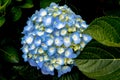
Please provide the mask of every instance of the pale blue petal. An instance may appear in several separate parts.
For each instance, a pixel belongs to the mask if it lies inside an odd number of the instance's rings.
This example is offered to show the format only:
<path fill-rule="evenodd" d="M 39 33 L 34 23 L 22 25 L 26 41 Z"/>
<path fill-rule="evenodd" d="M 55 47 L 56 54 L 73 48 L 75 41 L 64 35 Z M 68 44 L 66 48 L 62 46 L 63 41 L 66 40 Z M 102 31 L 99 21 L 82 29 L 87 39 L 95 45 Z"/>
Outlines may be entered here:
<path fill-rule="evenodd" d="M 43 58 L 45 62 L 49 61 L 50 59 L 48 55 L 45 55 Z"/>
<path fill-rule="evenodd" d="M 56 61 L 56 63 L 60 65 L 64 65 L 64 58 L 62 57 L 58 57 Z"/>
<path fill-rule="evenodd" d="M 25 62 L 29 60 L 28 59 L 27 54 L 23 54 L 22 57 L 23 58 Z"/>
<path fill-rule="evenodd" d="M 75 44 L 79 44 L 81 41 L 79 34 L 80 35 L 78 32 L 74 32 L 72 35 L 72 40 L 73 40 Z"/>
<path fill-rule="evenodd" d="M 56 48 L 54 47 L 50 47 L 48 50 L 48 55 L 51 56 L 55 53 L 56 53 Z"/>
<path fill-rule="evenodd" d="M 37 14 L 33 14 L 31 18 L 32 21 L 35 21 L 37 18 L 38 17 Z M 38 12 L 37 10 L 36 12 Z"/>
<path fill-rule="evenodd" d="M 43 18 L 43 23 L 45 27 L 50 26 L 52 23 L 52 16 L 47 16 Z"/>
<path fill-rule="evenodd" d="M 65 52 L 65 57 L 70 58 L 76 58 L 77 57 L 76 53 L 75 55 L 72 48 L 68 48 Z"/>
<path fill-rule="evenodd" d="M 52 65 L 54 66 L 54 68 L 58 70 L 62 69 L 61 68 L 61 65 L 60 65 L 56 63 Z"/>
<path fill-rule="evenodd" d="M 71 67 L 69 66 L 63 66 L 61 70 L 62 70 L 63 74 L 71 71 Z"/>
<path fill-rule="evenodd" d="M 40 9 L 39 15 L 43 17 L 43 16 L 47 15 L 47 11 L 44 9 Z"/>
<path fill-rule="evenodd" d="M 47 46 L 51 46 L 53 44 L 54 40 L 50 38 L 47 38 L 46 40 L 46 44 Z"/>
<path fill-rule="evenodd" d="M 54 42 L 55 42 L 56 47 L 57 46 L 61 46 L 63 43 L 63 38 L 61 37 L 56 37 Z"/>
<path fill-rule="evenodd" d="M 45 28 L 45 31 L 48 33 L 52 33 L 54 29 L 50 27 L 49 28 Z"/>
<path fill-rule="evenodd" d="M 25 26 L 23 32 L 21 33 L 25 33 L 24 34 L 28 32 L 28 31 L 32 31 L 33 30 L 33 26 L 31 25 L 27 26 L 29 25 Z"/>
<path fill-rule="evenodd" d="M 59 6 L 55 3 L 53 1 L 50 5 L 51 8 L 57 8 Z"/>
<path fill-rule="evenodd" d="M 60 34 L 59 30 L 54 30 L 53 35 L 56 36 L 60 36 Z"/>
<path fill-rule="evenodd" d="M 63 22 L 56 22 L 58 23 L 54 24 L 54 27 L 58 29 L 64 28 L 65 27 L 65 23 Z"/>
<path fill-rule="evenodd" d="M 71 45 L 71 41 L 70 37 L 64 37 L 64 45 L 65 47 L 69 47 Z"/>
<path fill-rule="evenodd" d="M 27 54 L 29 52 L 28 45 L 24 45 L 21 49 L 24 54 Z"/>
<path fill-rule="evenodd" d="M 31 35 L 27 36 L 25 36 L 25 41 L 27 44 L 31 44 L 33 41 L 34 37 Z"/>
<path fill-rule="evenodd" d="M 47 66 L 48 71 L 54 71 L 54 66 L 50 64 L 50 65 Z"/>
<path fill-rule="evenodd" d="M 44 36 L 45 34 L 45 32 L 43 31 L 35 30 L 34 33 L 38 36 Z"/>
<path fill-rule="evenodd" d="M 88 26 L 84 20 L 82 23 L 81 21 L 81 27 L 85 28 L 85 30 Z"/>
<path fill-rule="evenodd" d="M 65 36 L 67 33 L 67 29 L 65 28 L 63 29 L 61 29 L 60 34 L 61 36 Z"/>
<path fill-rule="evenodd" d="M 43 18 L 41 17 L 37 17 L 36 22 L 38 23 L 42 22 Z"/>
<path fill-rule="evenodd" d="M 58 54 L 60 54 L 64 53 L 65 49 L 66 48 L 60 47 L 58 48 L 57 49 Z"/>
<path fill-rule="evenodd" d="M 35 46 L 37 46 L 37 47 L 41 45 L 41 38 L 39 37 L 35 37 L 34 42 Z"/>
<path fill-rule="evenodd" d="M 83 40 L 87 43 L 91 41 L 92 39 L 93 38 L 89 35 L 85 34 L 83 34 Z"/>
<path fill-rule="evenodd" d="M 48 48 L 48 46 L 44 43 L 42 43 L 41 46 L 43 50 L 47 50 Z"/>
<path fill-rule="evenodd" d="M 64 74 L 71 71 L 71 67 L 67 66 L 63 66 L 59 71 L 58 69 L 58 77 L 59 77 Z"/>

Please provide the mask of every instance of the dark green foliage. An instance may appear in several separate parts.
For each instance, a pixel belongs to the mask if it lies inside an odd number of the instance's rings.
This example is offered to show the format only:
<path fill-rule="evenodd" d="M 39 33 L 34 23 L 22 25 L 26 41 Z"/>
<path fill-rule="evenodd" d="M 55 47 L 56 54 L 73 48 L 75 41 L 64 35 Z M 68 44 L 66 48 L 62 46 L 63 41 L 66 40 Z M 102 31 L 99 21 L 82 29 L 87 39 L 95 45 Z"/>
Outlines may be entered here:
<path fill-rule="evenodd" d="M 81 55 L 77 57 L 80 59 L 119 59 L 120 57 L 120 48 L 116 47 L 109 47 L 102 44 L 94 40 L 92 40 L 84 49 L 80 54 Z"/>
<path fill-rule="evenodd" d="M 102 18 L 95 19 L 95 20 L 91 22 L 90 26 L 86 29 L 85 33 L 90 34 L 94 39 L 103 44 L 108 46 L 119 47 L 120 47 L 120 18 L 118 17 L 100 17 Z"/>
<path fill-rule="evenodd" d="M 98 80 L 119 80 L 120 78 L 120 60 L 112 59 L 76 59 L 76 64 L 77 64 L 80 71 L 81 71 L 86 75 L 91 78 Z"/>
<path fill-rule="evenodd" d="M 0 80 L 95 80 L 120 80 L 120 0 L 0 0 Z M 27 20 L 35 11 L 35 10 L 39 10 L 42 8 L 48 7 L 51 2 L 55 2 L 60 4 L 61 5 L 67 4 L 76 14 L 81 15 L 81 16 L 86 22 L 90 24 L 88 28 L 85 32 L 86 33 L 90 34 L 93 38 L 93 40 L 89 43 L 75 60 L 77 66 L 73 67 L 71 72 L 68 73 L 64 75 L 59 78 L 57 76 L 57 72 L 55 76 L 45 75 L 42 74 L 40 70 L 39 70 L 35 67 L 31 67 L 28 63 L 23 61 L 21 49 L 20 48 L 22 47 L 21 42 L 21 37 L 24 36 L 20 33 L 22 32 Z"/>
<path fill-rule="evenodd" d="M 0 18 L 0 27 L 5 23 L 5 19 L 2 15 Z"/>
<path fill-rule="evenodd" d="M 0 55 L 3 56 L 6 61 L 13 63 L 18 63 L 19 61 L 17 50 L 13 47 L 11 46 L 7 46 L 2 49 L 0 49 Z"/>

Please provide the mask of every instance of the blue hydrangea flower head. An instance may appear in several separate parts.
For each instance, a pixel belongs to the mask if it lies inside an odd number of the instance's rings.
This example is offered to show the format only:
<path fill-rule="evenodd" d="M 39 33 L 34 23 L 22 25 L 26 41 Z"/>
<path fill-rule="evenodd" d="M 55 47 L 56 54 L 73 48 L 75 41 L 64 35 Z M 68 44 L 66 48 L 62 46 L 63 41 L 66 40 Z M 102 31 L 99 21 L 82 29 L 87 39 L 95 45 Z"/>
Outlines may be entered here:
<path fill-rule="evenodd" d="M 88 26 L 85 21 L 81 18 L 81 16 L 75 14 L 67 5 L 61 6 L 55 3 L 51 3 L 50 6 L 44 9 L 39 9 L 41 10 L 37 11 L 28 19 L 27 24 L 24 28 L 23 32 L 21 33 L 25 35 L 22 38 L 21 44 L 24 46 L 21 48 L 23 53 L 22 57 L 23 57 L 25 62 L 29 62 L 30 65 L 36 67 L 41 70 L 42 73 L 46 75 L 50 74 L 51 75 L 55 75 L 54 72 L 56 69 L 58 72 L 58 77 L 59 77 L 64 74 L 71 71 L 72 67 L 75 65 L 74 58 L 76 58 L 83 49 L 88 42 L 92 39 L 91 36 L 87 35 L 88 34 L 83 34 L 83 32 Z"/>

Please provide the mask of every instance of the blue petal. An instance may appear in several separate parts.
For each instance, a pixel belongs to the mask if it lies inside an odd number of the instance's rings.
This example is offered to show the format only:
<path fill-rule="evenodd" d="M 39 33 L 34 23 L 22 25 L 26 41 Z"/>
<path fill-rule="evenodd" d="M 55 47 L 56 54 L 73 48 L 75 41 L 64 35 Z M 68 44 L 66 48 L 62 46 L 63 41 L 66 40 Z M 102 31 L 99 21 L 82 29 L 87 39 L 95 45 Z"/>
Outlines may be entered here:
<path fill-rule="evenodd" d="M 83 40 L 87 43 L 91 41 L 92 39 L 93 38 L 89 35 L 85 34 L 83 34 Z"/>
<path fill-rule="evenodd" d="M 30 46 L 29 44 L 29 50 L 34 50 L 36 48 L 35 44 L 31 44 Z"/>
<path fill-rule="evenodd" d="M 36 62 L 34 60 L 30 59 L 28 61 L 31 66 L 37 66 Z"/>
<path fill-rule="evenodd" d="M 80 22 L 76 22 L 75 25 L 77 28 L 81 28 L 81 26 Z"/>
<path fill-rule="evenodd" d="M 50 38 L 47 38 L 46 40 L 46 44 L 47 46 L 51 46 L 53 44 L 54 40 Z"/>
<path fill-rule="evenodd" d="M 43 23 L 45 27 L 50 26 L 52 23 L 52 16 L 47 16 L 43 18 Z"/>
<path fill-rule="evenodd" d="M 28 31 L 32 31 L 33 30 L 33 26 L 31 25 L 27 26 L 29 25 L 25 26 L 23 32 L 24 34 L 28 32 Z"/>
<path fill-rule="evenodd" d="M 52 65 L 54 66 L 54 68 L 58 70 L 62 69 L 61 68 L 61 65 L 60 65 L 56 63 Z"/>
<path fill-rule="evenodd" d="M 38 62 L 37 64 L 39 68 L 42 68 L 43 64 L 43 62 Z"/>
<path fill-rule="evenodd" d="M 58 77 L 59 77 L 64 74 L 71 71 L 71 67 L 67 66 L 63 66 L 59 71 L 58 69 Z"/>
<path fill-rule="evenodd" d="M 55 3 L 53 1 L 50 5 L 51 8 L 54 8 L 59 6 Z"/>
<path fill-rule="evenodd" d="M 39 14 L 40 16 L 44 16 L 47 15 L 47 11 L 44 9 L 40 9 Z"/>
<path fill-rule="evenodd" d="M 45 66 L 42 66 L 41 70 L 42 74 L 45 74 L 46 75 L 50 73 L 50 72 L 47 71 Z"/>
<path fill-rule="evenodd" d="M 86 29 L 88 26 L 84 20 L 81 24 L 82 27 Z"/>
<path fill-rule="evenodd" d="M 45 63 L 46 62 L 50 60 L 50 59 L 48 55 L 45 55 L 44 58 Z"/>
<path fill-rule="evenodd" d="M 56 48 L 54 47 L 50 47 L 48 50 L 48 55 L 51 56 L 56 52 Z"/>
<path fill-rule="evenodd" d="M 31 18 L 32 21 L 35 21 L 36 20 L 38 16 L 35 14 L 33 14 Z M 36 13 L 38 12 L 37 10 Z"/>
<path fill-rule="evenodd" d="M 51 70 L 51 65 L 50 67 L 49 63 L 44 63 L 41 69 L 41 70 L 43 74 L 47 74 L 54 75 L 54 71 L 53 68 L 54 68 L 53 66 Z"/>
<path fill-rule="evenodd" d="M 77 57 L 81 52 L 79 49 L 76 53 Z"/>
<path fill-rule="evenodd" d="M 29 19 L 27 22 L 28 27 L 29 26 L 33 26 L 33 22 Z"/>
<path fill-rule="evenodd" d="M 37 49 L 30 50 L 30 53 L 33 54 L 37 54 L 37 52 L 38 54 Z"/>
<path fill-rule="evenodd" d="M 54 67 L 55 66 L 51 65 L 46 66 L 48 67 L 48 69 L 47 67 L 48 71 L 54 71 Z"/>
<path fill-rule="evenodd" d="M 66 48 L 61 47 L 59 48 L 57 48 L 58 55 L 59 54 L 60 54 L 64 53 L 65 49 Z"/>
<path fill-rule="evenodd" d="M 69 47 L 71 45 L 71 41 L 70 37 L 64 37 L 64 43 L 65 47 Z"/>
<path fill-rule="evenodd" d="M 76 58 L 77 56 L 78 55 L 74 54 L 73 49 L 69 48 L 65 51 L 65 57 L 70 58 Z"/>
<path fill-rule="evenodd" d="M 45 31 L 48 33 L 52 33 L 54 29 L 50 27 L 49 28 L 45 28 Z"/>
<path fill-rule="evenodd" d="M 56 59 L 56 63 L 60 65 L 64 65 L 64 58 L 63 57 L 59 57 Z"/>
<path fill-rule="evenodd" d="M 28 62 L 28 58 L 26 54 L 23 54 L 22 57 L 26 63 L 27 60 Z"/>
<path fill-rule="evenodd" d="M 24 45 L 21 49 L 24 54 L 27 54 L 29 52 L 28 47 L 28 45 Z"/>
<path fill-rule="evenodd" d="M 70 72 L 71 71 L 71 67 L 67 66 L 63 66 L 62 68 L 62 72 L 65 73 Z"/>
<path fill-rule="evenodd" d="M 55 40 L 55 45 L 57 46 L 61 46 L 63 43 L 63 38 L 61 37 L 56 37 Z"/>
<path fill-rule="evenodd" d="M 41 46 L 43 50 L 47 50 L 48 48 L 48 46 L 44 43 L 42 43 Z"/>
<path fill-rule="evenodd" d="M 72 38 L 75 44 L 79 44 L 81 40 L 79 35 L 81 35 L 77 32 L 75 32 L 72 34 Z"/>
<path fill-rule="evenodd" d="M 42 17 L 37 17 L 36 22 L 38 23 L 42 22 L 43 17 L 42 19 Z"/>
<path fill-rule="evenodd" d="M 61 36 L 65 36 L 67 33 L 67 29 L 65 27 L 63 30 L 62 28 L 60 32 Z"/>
<path fill-rule="evenodd" d="M 58 22 L 54 24 L 54 27 L 58 29 L 64 28 L 65 27 L 65 23 L 63 22 Z"/>
<path fill-rule="evenodd" d="M 31 44 L 33 41 L 34 37 L 31 35 L 27 36 L 25 36 L 25 40 L 27 44 Z"/>
<path fill-rule="evenodd" d="M 56 36 L 60 36 L 60 34 L 59 30 L 54 30 L 53 35 Z"/>
<path fill-rule="evenodd" d="M 41 44 L 41 38 L 39 37 L 35 37 L 34 42 L 35 46 L 40 46 Z"/>

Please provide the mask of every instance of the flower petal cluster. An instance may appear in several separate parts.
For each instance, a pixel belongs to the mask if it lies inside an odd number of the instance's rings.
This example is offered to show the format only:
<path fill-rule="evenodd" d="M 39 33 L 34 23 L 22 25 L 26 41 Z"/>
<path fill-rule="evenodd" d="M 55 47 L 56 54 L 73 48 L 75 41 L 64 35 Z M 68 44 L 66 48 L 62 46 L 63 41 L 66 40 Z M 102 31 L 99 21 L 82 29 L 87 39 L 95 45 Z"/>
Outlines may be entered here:
<path fill-rule="evenodd" d="M 88 34 L 83 34 L 83 32 L 88 26 L 85 21 L 81 18 L 81 16 L 75 14 L 67 5 L 61 6 L 55 3 L 51 3 L 50 6 L 44 9 L 39 9 L 41 10 L 34 12 L 36 13 L 32 15 L 27 22 L 27 25 L 25 26 L 23 31 L 22 34 L 24 34 L 24 35 L 21 42 L 23 46 L 22 48 L 22 52 L 25 53 L 21 56 L 23 57 L 25 62 L 28 61 L 31 66 L 34 66 L 41 70 L 42 73 L 48 75 L 46 74 L 54 75 L 54 71 L 57 70 L 58 74 L 58 78 L 59 77 L 64 74 L 71 71 L 71 70 L 75 63 L 74 60 L 79 54 L 81 50 L 82 51 L 86 44 L 92 39 L 91 36 L 87 35 Z"/>

